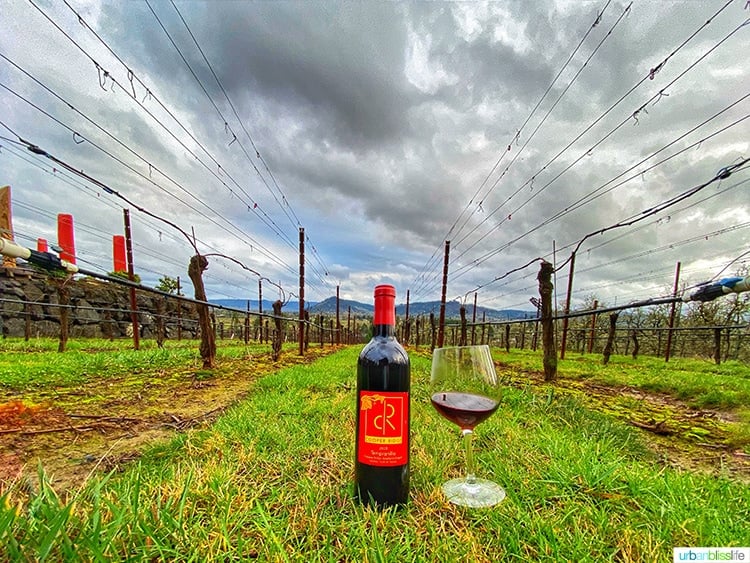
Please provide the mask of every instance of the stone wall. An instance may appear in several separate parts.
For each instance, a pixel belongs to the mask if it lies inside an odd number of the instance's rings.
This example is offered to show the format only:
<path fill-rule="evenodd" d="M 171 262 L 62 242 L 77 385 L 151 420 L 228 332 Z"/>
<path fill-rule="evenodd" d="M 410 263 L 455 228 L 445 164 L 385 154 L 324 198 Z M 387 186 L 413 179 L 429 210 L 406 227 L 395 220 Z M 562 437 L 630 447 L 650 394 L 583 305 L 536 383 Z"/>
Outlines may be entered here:
<path fill-rule="evenodd" d="M 19 267 L 13 269 L 0 266 L 0 332 L 3 336 L 24 337 L 28 326 L 29 336 L 60 337 L 61 296 L 64 302 L 67 294 L 69 309 L 69 337 L 121 338 L 132 335 L 129 288 L 115 283 L 81 276 L 68 280 L 56 278 L 29 268 Z M 136 290 L 141 335 L 145 338 L 153 338 L 156 330 L 156 312 L 161 308 L 167 336 L 173 338 L 177 336 L 178 308 L 180 308 L 182 333 L 186 339 L 197 336 L 197 318 L 194 305 L 148 292 Z"/>

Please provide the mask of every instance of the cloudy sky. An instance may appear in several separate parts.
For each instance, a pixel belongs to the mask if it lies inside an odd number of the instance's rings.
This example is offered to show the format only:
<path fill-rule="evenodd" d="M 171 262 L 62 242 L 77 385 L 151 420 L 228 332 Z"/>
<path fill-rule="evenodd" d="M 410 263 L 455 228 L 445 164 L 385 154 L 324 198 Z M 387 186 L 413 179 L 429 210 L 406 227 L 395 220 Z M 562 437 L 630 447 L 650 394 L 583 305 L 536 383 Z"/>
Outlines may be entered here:
<path fill-rule="evenodd" d="M 73 213 L 79 266 L 100 272 L 112 271 L 111 235 L 123 233 L 123 206 L 131 210 L 136 270 L 150 286 L 163 274 L 188 281 L 186 267 L 193 250 L 182 233 L 134 208 L 140 207 L 195 234 L 200 253 L 225 253 L 294 294 L 298 293 L 299 227 L 305 227 L 307 299 L 318 301 L 335 294 L 368 302 L 377 283 L 395 283 L 401 302 L 409 289 L 412 301 L 439 300 L 444 241 L 451 240 L 448 299 L 477 295 L 482 306 L 530 309 L 529 298 L 536 295 L 537 257 L 556 263 L 558 302 L 564 301 L 570 253 L 584 236 L 620 222 L 638 221 L 587 239 L 577 251 L 573 305 L 595 296 L 607 305 L 668 294 L 677 262 L 681 262 L 683 283 L 692 284 L 748 266 L 750 246 L 750 179 L 747 165 L 659 212 L 657 207 L 716 177 L 720 170 L 750 157 L 750 27 L 747 0 L 494 2 L 219 2 L 1 0 L 0 49 L 0 185 L 12 185 L 15 239 L 32 248 L 38 236 L 56 243 L 56 214 Z M 257 298 L 259 277 L 222 258 L 211 258 L 206 280 L 209 298 Z M 131 204 L 14 143 L 19 136 L 126 197 Z M 263 297 L 275 298 L 276 289 L 266 284 Z"/>

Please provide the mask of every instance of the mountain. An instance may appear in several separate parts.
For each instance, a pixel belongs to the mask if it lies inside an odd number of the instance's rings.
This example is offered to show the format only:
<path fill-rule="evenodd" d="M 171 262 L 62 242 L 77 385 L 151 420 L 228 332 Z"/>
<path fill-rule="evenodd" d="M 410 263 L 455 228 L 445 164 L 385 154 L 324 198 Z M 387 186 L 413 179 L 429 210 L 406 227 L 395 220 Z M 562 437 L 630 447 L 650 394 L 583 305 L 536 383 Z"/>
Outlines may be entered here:
<path fill-rule="evenodd" d="M 259 311 L 258 304 L 258 300 L 228 299 L 209 299 L 210 303 L 224 307 L 246 311 L 248 306 L 248 300 L 250 304 L 250 311 L 255 312 Z M 298 312 L 299 308 L 299 301 L 289 301 L 282 309 L 283 312 Z M 262 308 L 264 313 L 272 313 L 272 301 L 264 299 L 262 302 Z M 316 304 L 311 302 L 306 302 L 306 307 L 311 307 Z M 334 300 L 334 308 L 335 306 L 335 297 Z"/>
<path fill-rule="evenodd" d="M 374 311 L 373 305 L 363 303 L 352 300 L 339 299 L 339 314 L 346 314 L 351 306 L 351 314 L 364 315 L 372 315 Z M 336 310 L 336 297 L 330 297 L 322 301 L 309 307 L 311 314 L 335 314 Z"/>
<path fill-rule="evenodd" d="M 484 314 L 486 320 L 509 320 L 527 318 L 533 318 L 536 312 L 509 309 L 507 310 L 500 310 L 479 306 L 478 305 L 476 317 L 477 321 L 481 321 Z M 411 317 L 420 315 L 427 316 L 432 313 L 437 317 L 440 312 L 440 301 L 431 301 L 425 302 L 410 303 L 409 308 L 409 313 Z M 460 307 L 461 305 L 459 301 L 450 301 L 446 303 L 446 318 L 460 318 Z M 396 307 L 396 312 L 398 316 L 405 316 L 406 312 L 406 307 L 404 303 Z M 471 321 L 473 313 L 473 305 L 469 303 L 466 307 L 466 312 L 467 320 Z"/>
<path fill-rule="evenodd" d="M 536 312 L 511 309 L 499 310 L 478 306 L 476 319 L 481 322 L 483 314 L 488 321 L 509 320 L 528 318 L 535 318 Z M 339 299 L 339 315 L 347 315 L 350 307 L 352 314 L 363 316 L 371 316 L 373 312 L 373 305 L 352 300 Z M 410 303 L 409 310 L 410 317 L 427 316 L 432 312 L 437 317 L 440 311 L 440 302 L 436 301 Z M 336 297 L 330 297 L 320 302 L 306 302 L 306 308 L 313 314 L 336 315 Z M 246 311 L 248 300 L 232 299 L 216 299 L 209 302 L 222 306 Z M 460 319 L 460 302 L 456 301 L 446 302 L 446 318 L 453 319 Z M 283 309 L 284 313 L 297 313 L 299 308 L 298 301 L 286 303 Z M 405 317 L 406 309 L 405 303 L 396 306 L 396 314 L 401 317 Z M 272 312 L 272 301 L 263 300 L 263 312 Z M 258 311 L 258 300 L 250 300 L 250 311 Z M 473 307 L 470 303 L 467 307 L 467 319 L 471 322 Z"/>

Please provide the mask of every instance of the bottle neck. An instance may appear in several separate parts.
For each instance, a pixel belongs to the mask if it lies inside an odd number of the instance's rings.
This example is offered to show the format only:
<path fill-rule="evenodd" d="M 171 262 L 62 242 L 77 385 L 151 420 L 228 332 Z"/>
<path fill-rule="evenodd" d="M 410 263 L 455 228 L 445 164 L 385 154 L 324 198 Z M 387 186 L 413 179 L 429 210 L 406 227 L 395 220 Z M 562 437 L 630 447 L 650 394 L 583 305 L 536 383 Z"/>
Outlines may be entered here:
<path fill-rule="evenodd" d="M 394 325 L 390 324 L 375 324 L 373 327 L 373 336 L 378 337 L 393 337 L 395 334 L 395 329 Z"/>
<path fill-rule="evenodd" d="M 374 305 L 374 317 L 373 322 L 374 326 L 390 326 L 392 330 L 395 325 L 395 298 L 390 296 L 377 296 Z"/>
<path fill-rule="evenodd" d="M 373 330 L 373 334 L 377 336 L 393 337 L 395 333 L 395 290 L 392 286 L 384 285 L 375 287 Z"/>

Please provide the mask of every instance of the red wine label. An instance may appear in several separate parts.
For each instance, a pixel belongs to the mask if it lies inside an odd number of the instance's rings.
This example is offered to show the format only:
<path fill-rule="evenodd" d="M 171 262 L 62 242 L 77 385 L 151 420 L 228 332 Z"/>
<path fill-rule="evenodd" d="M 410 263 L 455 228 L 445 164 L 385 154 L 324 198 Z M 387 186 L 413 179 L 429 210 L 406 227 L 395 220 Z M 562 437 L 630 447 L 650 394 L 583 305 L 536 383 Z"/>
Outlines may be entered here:
<path fill-rule="evenodd" d="M 360 412 L 360 426 L 358 430 L 358 461 L 370 465 L 384 467 L 404 465 L 408 462 L 409 430 L 408 426 L 409 414 L 409 393 L 404 392 L 361 391 L 359 404 Z"/>

